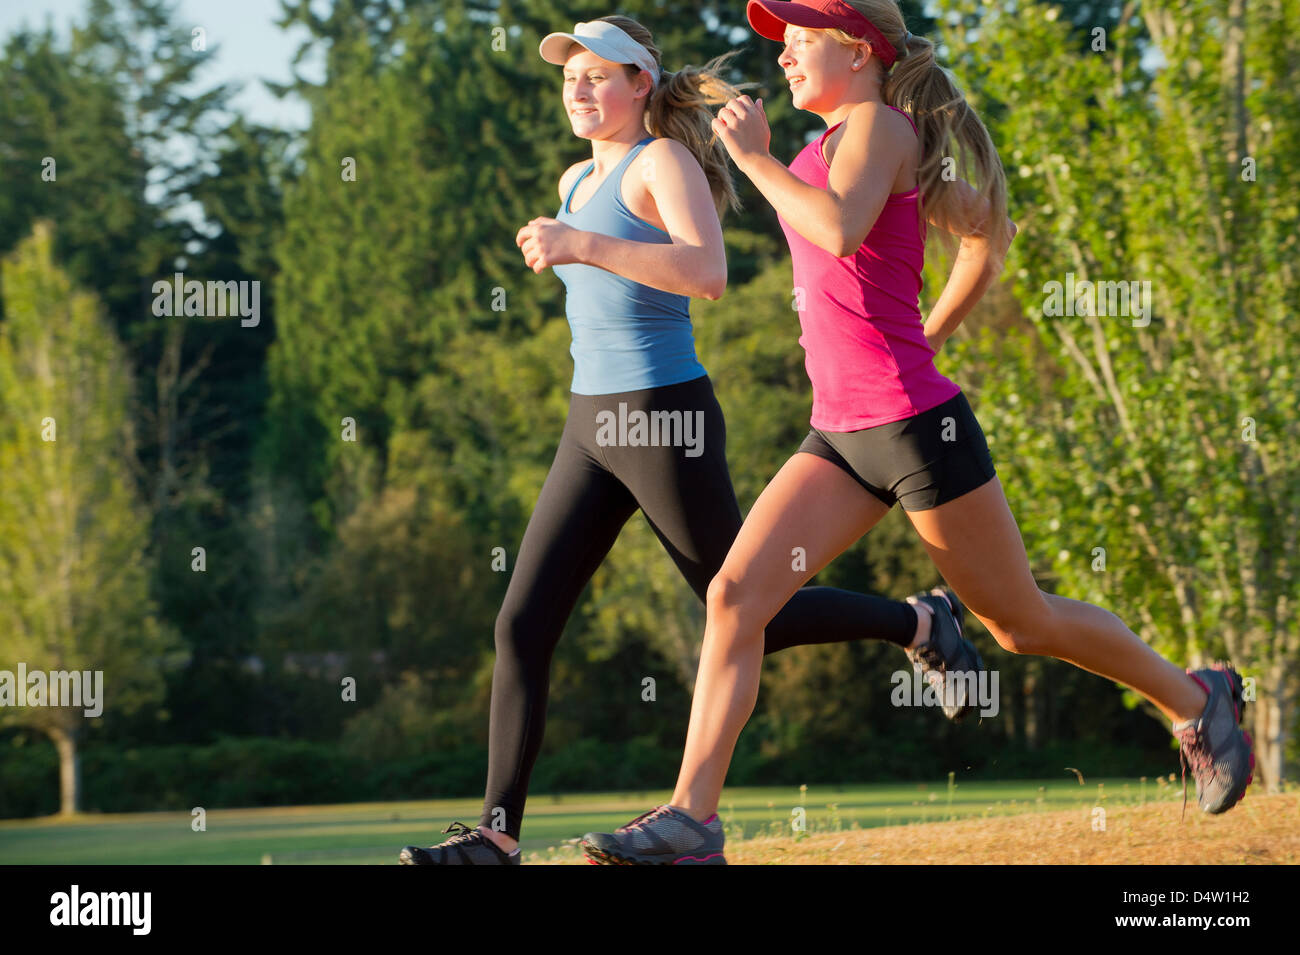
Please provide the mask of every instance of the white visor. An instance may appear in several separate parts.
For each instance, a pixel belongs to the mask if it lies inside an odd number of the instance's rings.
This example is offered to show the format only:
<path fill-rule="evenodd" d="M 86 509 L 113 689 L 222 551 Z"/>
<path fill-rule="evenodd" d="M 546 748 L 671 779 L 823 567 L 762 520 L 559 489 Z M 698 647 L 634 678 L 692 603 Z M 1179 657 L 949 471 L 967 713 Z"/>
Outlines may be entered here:
<path fill-rule="evenodd" d="M 566 54 L 571 44 L 576 42 L 603 59 L 616 63 L 636 65 L 650 74 L 653 85 L 657 86 L 660 68 L 648 49 L 636 41 L 618 26 L 607 21 L 577 22 L 572 33 L 556 32 L 545 36 L 538 47 L 544 61 L 563 66 L 567 58 Z"/>

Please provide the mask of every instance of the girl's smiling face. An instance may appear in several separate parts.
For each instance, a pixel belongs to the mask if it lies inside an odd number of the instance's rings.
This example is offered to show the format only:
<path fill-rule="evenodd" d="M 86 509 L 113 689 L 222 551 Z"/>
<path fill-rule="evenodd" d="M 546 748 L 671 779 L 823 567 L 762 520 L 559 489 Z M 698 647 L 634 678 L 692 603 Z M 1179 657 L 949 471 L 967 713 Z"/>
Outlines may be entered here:
<path fill-rule="evenodd" d="M 649 78 L 640 73 L 635 81 L 629 77 L 624 65 L 604 60 L 585 48 L 577 47 L 564 64 L 563 102 L 575 136 L 594 140 L 604 138 L 631 122 L 640 108 L 638 104 L 650 91 Z"/>
<path fill-rule="evenodd" d="M 788 25 L 785 34 L 785 46 L 778 60 L 791 89 L 793 104 L 796 108 L 821 113 L 830 112 L 843 102 L 854 73 L 850 67 L 858 51 L 854 48 L 840 44 L 823 31 Z"/>

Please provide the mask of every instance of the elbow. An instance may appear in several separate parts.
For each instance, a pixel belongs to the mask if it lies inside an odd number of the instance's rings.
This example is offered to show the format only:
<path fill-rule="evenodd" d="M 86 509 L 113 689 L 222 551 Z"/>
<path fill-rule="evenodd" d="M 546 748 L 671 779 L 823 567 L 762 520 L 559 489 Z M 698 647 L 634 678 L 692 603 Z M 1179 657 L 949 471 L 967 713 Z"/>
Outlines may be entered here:
<path fill-rule="evenodd" d="M 827 251 L 839 258 L 849 257 L 855 254 L 865 241 L 865 236 L 859 237 L 848 236 L 842 232 L 836 232 L 830 236 L 827 244 L 823 246 Z"/>
<path fill-rule="evenodd" d="M 820 249 L 837 258 L 844 258 L 852 255 L 856 251 L 857 247 L 849 248 L 846 243 L 832 239 L 826 241 L 815 243 Z"/>
<path fill-rule="evenodd" d="M 995 247 L 998 251 L 996 255 L 990 256 L 986 266 L 986 270 L 994 280 L 1002 273 L 1013 240 L 1018 230 L 1014 222 L 1008 218 L 1006 232 L 1003 240 Z"/>
<path fill-rule="evenodd" d="M 727 275 L 725 270 L 721 273 L 706 279 L 700 292 L 700 297 L 712 301 L 720 299 L 726 290 L 727 282 Z"/>

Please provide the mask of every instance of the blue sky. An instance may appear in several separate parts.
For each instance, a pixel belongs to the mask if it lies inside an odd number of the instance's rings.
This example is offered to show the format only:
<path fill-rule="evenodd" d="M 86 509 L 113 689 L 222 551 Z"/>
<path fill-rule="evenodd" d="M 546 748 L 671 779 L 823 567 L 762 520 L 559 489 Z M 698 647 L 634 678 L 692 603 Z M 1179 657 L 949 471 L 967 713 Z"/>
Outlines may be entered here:
<path fill-rule="evenodd" d="M 244 87 L 232 102 L 233 108 L 259 122 L 294 129 L 306 128 L 310 116 L 305 104 L 295 99 L 278 100 L 259 83 L 262 77 L 279 83 L 290 80 L 290 61 L 305 32 L 301 28 L 285 32 L 272 23 L 278 16 L 278 0 L 175 0 L 172 5 L 177 23 L 190 29 L 198 25 L 204 29 L 211 60 L 209 67 L 198 74 L 203 89 L 224 81 L 236 81 Z M 6 37 L 25 23 L 40 28 L 49 20 L 58 35 L 66 36 L 72 23 L 85 21 L 85 0 L 0 0 L 0 37 Z M 320 79 L 320 73 L 304 66 L 303 73 L 313 79 Z"/>

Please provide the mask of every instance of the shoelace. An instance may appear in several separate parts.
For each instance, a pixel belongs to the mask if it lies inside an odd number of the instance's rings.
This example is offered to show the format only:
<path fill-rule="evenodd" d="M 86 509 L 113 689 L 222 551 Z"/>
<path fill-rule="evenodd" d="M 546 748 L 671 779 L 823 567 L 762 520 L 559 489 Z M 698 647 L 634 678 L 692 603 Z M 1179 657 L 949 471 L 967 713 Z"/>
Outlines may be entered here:
<path fill-rule="evenodd" d="M 616 832 L 629 832 L 634 829 L 638 829 L 644 832 L 647 826 L 652 822 L 655 817 L 668 813 L 667 807 L 661 806 L 644 813 L 637 817 L 629 823 L 619 828 Z"/>
<path fill-rule="evenodd" d="M 1196 777 L 1201 771 L 1210 767 L 1212 759 L 1205 736 L 1198 725 L 1193 724 L 1179 731 L 1178 736 L 1180 743 L 1180 761 L 1182 772 L 1183 796 L 1182 818 L 1185 818 L 1187 799 L 1186 773 L 1189 763 Z"/>
<path fill-rule="evenodd" d="M 452 838 L 444 841 L 448 843 L 456 842 L 465 840 L 475 836 L 482 836 L 477 830 L 457 821 L 452 823 L 447 828 L 443 830 L 443 834 L 452 833 Z"/>

